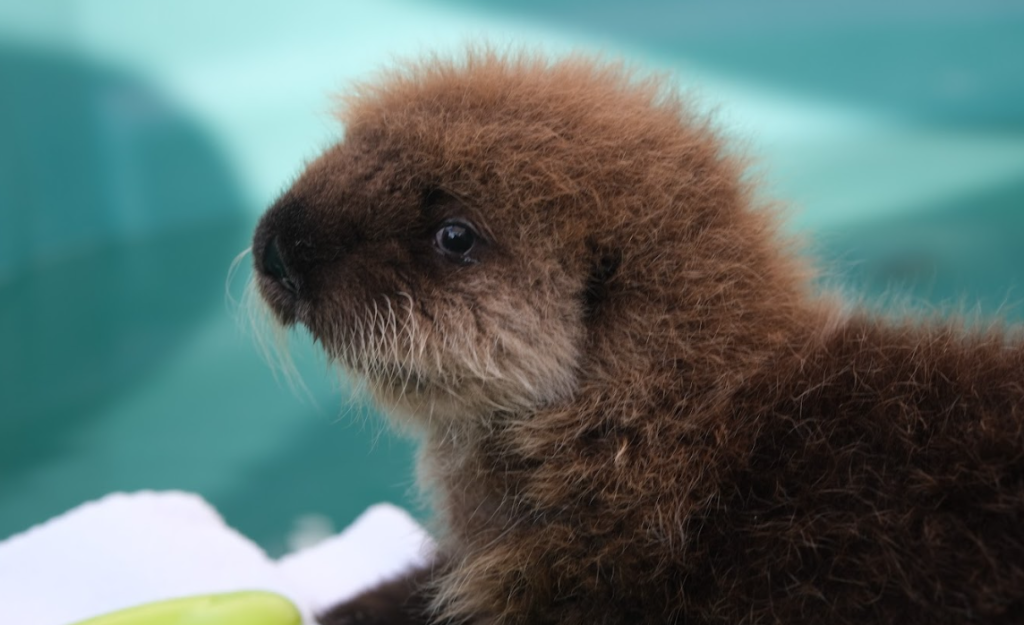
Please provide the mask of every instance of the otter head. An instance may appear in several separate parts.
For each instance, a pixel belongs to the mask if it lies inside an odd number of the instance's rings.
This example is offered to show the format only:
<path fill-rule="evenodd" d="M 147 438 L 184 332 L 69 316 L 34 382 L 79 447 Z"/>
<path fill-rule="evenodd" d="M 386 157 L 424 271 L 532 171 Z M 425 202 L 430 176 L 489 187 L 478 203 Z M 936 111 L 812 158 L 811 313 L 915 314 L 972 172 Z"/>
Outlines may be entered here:
<path fill-rule="evenodd" d="M 334 360 L 365 381 L 384 406 L 422 418 L 463 419 L 500 411 L 519 413 L 571 398 L 594 359 L 628 358 L 631 349 L 658 349 L 657 341 L 687 332 L 670 311 L 688 304 L 664 295 L 686 291 L 679 278 L 712 283 L 700 296 L 704 312 L 736 273 L 726 279 L 706 262 L 724 242 L 718 232 L 741 201 L 737 177 L 704 125 L 691 123 L 680 105 L 655 81 L 637 80 L 621 68 L 573 58 L 555 63 L 483 52 L 454 62 L 435 61 L 409 66 L 353 91 L 342 114 L 345 138 L 311 163 L 263 217 L 254 237 L 254 258 L 260 292 L 281 322 L 304 324 Z M 630 346 L 614 345 L 599 355 L 598 327 L 628 326 Z M 757 260 L 731 252 L 732 264 L 755 265 Z"/>

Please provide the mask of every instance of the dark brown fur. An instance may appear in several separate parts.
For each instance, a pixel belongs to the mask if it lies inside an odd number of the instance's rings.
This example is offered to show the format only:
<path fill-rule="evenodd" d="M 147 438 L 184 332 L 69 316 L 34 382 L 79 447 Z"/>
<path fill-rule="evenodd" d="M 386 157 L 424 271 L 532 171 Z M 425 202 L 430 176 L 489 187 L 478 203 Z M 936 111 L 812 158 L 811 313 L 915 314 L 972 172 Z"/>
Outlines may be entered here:
<path fill-rule="evenodd" d="M 422 475 L 440 514 L 440 560 L 429 584 L 399 582 L 413 604 L 431 598 L 435 619 L 481 623 L 1024 623 L 1024 348 L 1018 338 L 936 324 L 896 324 L 840 312 L 834 301 L 811 295 L 807 274 L 775 231 L 771 213 L 754 209 L 737 163 L 724 153 L 714 133 L 657 80 L 640 80 L 620 67 L 574 58 L 551 64 L 532 57 L 472 51 L 461 61 L 432 60 L 408 66 L 356 91 L 346 102 L 346 139 L 314 162 L 262 220 L 253 244 L 261 291 L 283 323 L 303 322 L 337 362 L 365 380 L 380 402 L 423 434 Z M 452 217 L 466 219 L 483 237 L 469 262 L 453 263 L 432 244 L 439 224 Z M 336 619 L 381 602 L 400 604 L 393 587 L 337 610 Z M 379 611 L 374 622 L 400 622 Z M 270 269 L 271 246 L 282 264 Z"/>
<path fill-rule="evenodd" d="M 317 618 L 322 625 L 354 625 L 380 623 L 387 623 L 391 625 L 416 625 L 428 622 L 431 614 L 430 597 L 424 590 L 430 587 L 430 581 L 435 574 L 433 567 L 415 568 L 399 578 L 389 580 L 361 594 Z"/>

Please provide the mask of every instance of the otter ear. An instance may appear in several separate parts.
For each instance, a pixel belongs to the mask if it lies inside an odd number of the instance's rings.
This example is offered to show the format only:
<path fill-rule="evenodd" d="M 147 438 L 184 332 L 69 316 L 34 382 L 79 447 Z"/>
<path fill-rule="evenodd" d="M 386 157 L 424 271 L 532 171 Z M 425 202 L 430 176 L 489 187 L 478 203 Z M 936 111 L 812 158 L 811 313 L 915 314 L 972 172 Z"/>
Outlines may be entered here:
<path fill-rule="evenodd" d="M 591 320 L 596 316 L 602 304 L 607 298 L 609 293 L 608 282 L 615 274 L 618 269 L 622 259 L 621 251 L 614 249 L 606 249 L 590 241 L 588 245 L 590 252 L 590 270 L 583 294 L 584 315 L 586 319 Z"/>

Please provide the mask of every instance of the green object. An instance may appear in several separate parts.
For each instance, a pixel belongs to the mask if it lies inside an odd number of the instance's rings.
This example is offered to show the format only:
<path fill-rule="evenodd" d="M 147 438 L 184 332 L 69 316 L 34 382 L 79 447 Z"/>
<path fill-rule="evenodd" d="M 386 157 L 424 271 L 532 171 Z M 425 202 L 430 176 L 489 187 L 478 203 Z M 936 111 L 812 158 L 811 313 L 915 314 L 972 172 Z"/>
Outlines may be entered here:
<path fill-rule="evenodd" d="M 237 592 L 233 593 L 189 597 L 146 604 L 80 622 L 76 625 L 301 625 L 302 619 L 296 607 L 287 599 L 277 594 L 266 592 Z"/>

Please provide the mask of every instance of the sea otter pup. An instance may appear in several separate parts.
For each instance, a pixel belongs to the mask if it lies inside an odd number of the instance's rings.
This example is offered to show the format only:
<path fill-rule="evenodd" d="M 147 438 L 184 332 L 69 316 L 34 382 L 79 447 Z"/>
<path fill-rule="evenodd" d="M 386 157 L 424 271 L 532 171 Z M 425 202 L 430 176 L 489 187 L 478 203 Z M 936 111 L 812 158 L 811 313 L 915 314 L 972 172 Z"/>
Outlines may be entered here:
<path fill-rule="evenodd" d="M 252 246 L 259 290 L 281 323 L 305 325 L 334 361 L 366 383 L 381 406 L 422 434 L 421 477 L 435 499 L 441 529 L 437 562 L 325 614 L 325 622 L 522 624 L 1024 623 L 1024 342 L 1001 331 L 970 331 L 948 325 L 882 322 L 813 294 L 806 269 L 776 231 L 773 215 L 755 207 L 738 163 L 724 150 L 713 129 L 658 79 L 638 77 L 620 66 L 575 57 L 553 62 L 529 55 L 474 51 L 459 60 L 413 63 L 353 90 L 344 107 L 345 139 L 311 163 L 261 220 Z"/>

